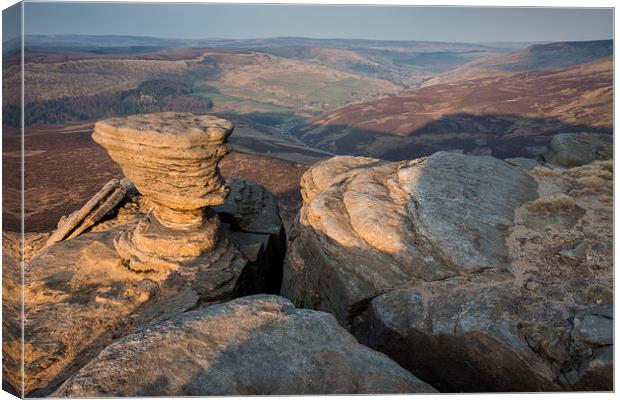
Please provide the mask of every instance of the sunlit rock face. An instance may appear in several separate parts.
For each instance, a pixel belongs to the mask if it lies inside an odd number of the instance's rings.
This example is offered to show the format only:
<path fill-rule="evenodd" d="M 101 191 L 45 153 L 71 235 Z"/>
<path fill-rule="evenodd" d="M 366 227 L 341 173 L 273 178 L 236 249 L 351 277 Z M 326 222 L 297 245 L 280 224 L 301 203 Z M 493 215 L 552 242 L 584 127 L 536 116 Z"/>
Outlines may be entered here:
<path fill-rule="evenodd" d="M 24 311 L 24 393 L 28 396 L 47 396 L 106 347 L 120 338 L 146 325 L 168 320 L 182 313 L 252 294 L 279 292 L 285 248 L 285 235 L 275 196 L 253 181 L 224 179 L 217 172 L 217 162 L 228 150 L 224 140 L 233 127 L 228 121 L 186 114 L 166 113 L 153 116 L 139 116 L 127 118 L 133 128 L 151 120 L 162 126 L 169 120 L 178 141 L 162 139 L 159 147 L 177 145 L 185 150 L 163 152 L 160 161 L 145 149 L 125 153 L 115 148 L 110 152 L 123 161 L 124 170 L 136 181 L 135 185 L 124 178 L 111 180 L 79 210 L 62 219 L 57 230 L 48 241 L 31 252 L 24 269 L 23 285 Z M 4 381 L 15 388 L 21 387 L 22 346 L 15 340 L 3 347 Z M 5 263 L 3 286 L 7 296 L 15 296 L 22 282 L 18 263 Z M 21 338 L 21 307 L 6 309 L 7 337 Z M 138 147 L 158 148 L 154 139 L 148 146 L 134 143 Z M 113 118 L 115 129 L 122 130 L 120 121 Z M 201 168 L 212 166 L 212 174 L 205 173 Z M 185 190 L 188 194 L 187 204 L 182 201 Z M 148 173 L 149 165 L 159 172 Z M 143 162 L 140 167 L 126 167 Z M 149 156 L 154 164 L 145 161 Z"/>
<path fill-rule="evenodd" d="M 290 235 L 281 293 L 299 306 L 332 312 L 360 341 L 384 353 L 442 392 L 593 390 L 612 390 L 612 314 L 613 288 L 612 161 L 599 161 L 569 170 L 534 162 L 512 164 L 492 157 L 440 152 L 413 161 L 391 162 L 361 157 L 336 157 L 316 164 L 304 174 L 301 183 L 304 203 Z"/>
<path fill-rule="evenodd" d="M 514 209 L 523 203 L 536 197 L 536 182 L 526 174 L 495 158 L 467 156 L 455 153 L 439 152 L 428 158 L 396 163 L 367 158 L 349 157 L 336 157 L 318 164 L 305 173 L 302 179 L 302 191 L 304 202 L 296 229 L 292 236 L 283 293 L 299 303 L 333 312 L 342 323 L 349 324 L 368 301 L 384 291 L 402 287 L 413 281 L 434 281 L 492 270 L 504 270 L 508 267 L 507 250 L 504 245 L 505 231 L 512 224 Z"/>
<path fill-rule="evenodd" d="M 130 269 L 137 271 L 171 271 L 193 261 L 216 246 L 219 233 L 219 218 L 208 207 L 223 204 L 230 190 L 219 173 L 218 162 L 231 151 L 226 142 L 233 129 L 231 122 L 211 116 L 197 116 L 190 113 L 179 113 L 170 112 L 108 119 L 97 123 L 92 136 L 96 142 L 106 148 L 112 159 L 120 165 L 123 172 L 143 195 L 150 210 L 149 215 L 138 223 L 135 229 L 119 236 L 114 244 Z"/>

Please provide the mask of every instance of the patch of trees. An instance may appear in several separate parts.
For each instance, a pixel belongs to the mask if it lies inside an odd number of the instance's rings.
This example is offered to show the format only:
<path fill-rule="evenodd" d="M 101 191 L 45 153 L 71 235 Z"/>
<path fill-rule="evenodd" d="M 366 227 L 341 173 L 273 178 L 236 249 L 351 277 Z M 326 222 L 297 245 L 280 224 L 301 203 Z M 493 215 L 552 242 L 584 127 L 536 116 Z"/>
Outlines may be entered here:
<path fill-rule="evenodd" d="M 243 113 L 243 117 L 253 122 L 263 125 L 270 126 L 274 126 L 281 125 L 286 123 L 301 124 L 305 119 L 296 116 L 293 112 L 253 112 L 244 114 Z"/>
<path fill-rule="evenodd" d="M 117 116 L 168 111 L 180 111 L 191 112 L 199 114 L 208 112 L 214 105 L 210 99 L 199 97 L 192 95 L 192 87 L 185 83 L 163 80 L 150 80 L 141 83 L 137 88 L 118 92 L 79 96 L 69 96 L 50 100 L 29 102 L 25 106 L 25 126 L 36 124 L 53 124 L 74 121 L 99 119 L 111 116 Z M 20 126 L 20 105 L 5 105 L 3 109 L 3 124 L 9 126 Z"/>
<path fill-rule="evenodd" d="M 358 63 L 351 64 L 350 69 L 357 72 L 358 72 L 370 74 L 377 73 L 381 72 L 381 69 L 375 66 L 364 63 Z"/>

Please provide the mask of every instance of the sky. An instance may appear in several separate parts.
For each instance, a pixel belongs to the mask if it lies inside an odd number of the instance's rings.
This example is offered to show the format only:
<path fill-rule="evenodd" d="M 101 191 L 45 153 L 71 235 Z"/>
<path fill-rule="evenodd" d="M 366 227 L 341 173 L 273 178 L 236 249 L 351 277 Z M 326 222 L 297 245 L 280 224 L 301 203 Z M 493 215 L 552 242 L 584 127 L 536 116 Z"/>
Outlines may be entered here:
<path fill-rule="evenodd" d="M 542 8 L 490 8 L 456 7 L 290 5 L 190 4 L 173 4 L 65 3 L 34 3 L 25 4 L 25 33 L 30 34 L 53 34 L 130 35 L 188 39 L 211 38 L 260 38 L 290 36 L 321 38 L 360 38 L 384 40 L 418 40 L 472 42 L 536 42 L 607 39 L 613 38 L 613 13 L 612 9 Z M 3 40 L 18 33 L 7 31 L 7 16 L 3 17 Z"/>

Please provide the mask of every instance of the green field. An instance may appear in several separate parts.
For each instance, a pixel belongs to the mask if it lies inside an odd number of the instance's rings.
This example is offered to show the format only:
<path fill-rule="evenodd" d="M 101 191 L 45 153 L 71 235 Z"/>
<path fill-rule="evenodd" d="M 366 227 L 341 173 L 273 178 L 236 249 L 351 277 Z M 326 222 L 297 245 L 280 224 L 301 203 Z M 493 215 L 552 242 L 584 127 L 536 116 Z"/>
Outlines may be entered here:
<path fill-rule="evenodd" d="M 216 109 L 222 109 L 240 112 L 264 111 L 271 112 L 289 112 L 293 111 L 289 108 L 273 104 L 250 99 L 227 95 L 220 93 L 214 88 L 196 88 L 192 95 L 209 99 L 213 102 Z"/>

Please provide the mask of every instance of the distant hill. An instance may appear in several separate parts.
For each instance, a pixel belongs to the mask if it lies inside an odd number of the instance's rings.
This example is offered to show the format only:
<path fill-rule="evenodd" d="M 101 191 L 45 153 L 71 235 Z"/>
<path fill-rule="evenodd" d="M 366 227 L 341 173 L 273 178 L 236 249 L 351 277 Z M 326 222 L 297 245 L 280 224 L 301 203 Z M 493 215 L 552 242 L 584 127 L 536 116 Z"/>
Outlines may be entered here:
<path fill-rule="evenodd" d="M 279 56 L 323 65 L 343 71 L 362 74 L 388 80 L 396 84 L 410 88 L 415 87 L 436 74 L 453 69 L 468 62 L 489 55 L 489 49 L 484 46 L 467 46 L 463 48 L 448 49 L 451 47 L 438 44 L 434 48 L 429 45 L 419 49 L 415 48 L 376 47 L 360 48 L 355 47 L 347 48 L 299 46 L 265 47 L 258 48 L 260 51 Z"/>
<path fill-rule="evenodd" d="M 187 85 L 191 88 L 183 96 L 193 98 L 182 101 L 197 103 L 196 98 L 201 98 L 213 106 L 214 111 L 245 113 L 265 112 L 296 113 L 301 116 L 310 116 L 354 102 L 369 100 L 399 92 L 402 88 L 389 81 L 352 72 L 338 70 L 327 66 L 246 50 L 179 48 L 168 48 L 145 53 L 131 54 L 89 54 L 82 51 L 68 52 L 26 51 L 24 73 L 29 86 L 25 98 L 27 108 L 52 110 L 49 106 L 66 104 L 79 107 L 74 114 L 80 114 L 79 120 L 91 119 L 110 114 L 109 102 L 93 100 L 93 96 L 113 97 L 138 88 L 145 81 L 160 80 Z M 6 65 L 2 72 L 6 83 L 14 81 L 21 76 L 21 65 Z M 7 92 L 3 107 L 18 106 L 21 99 L 19 93 L 9 93 L 6 85 Z M 38 116 L 37 123 L 56 123 L 76 120 L 77 117 L 44 119 Z M 105 110 L 94 110 L 94 103 L 88 106 L 93 112 L 84 113 L 78 102 L 99 103 Z M 59 109 L 59 117 L 73 115 Z"/>
<path fill-rule="evenodd" d="M 116 35 L 78 35 L 72 34 L 50 35 L 33 35 L 29 34 L 25 36 L 25 45 L 33 48 L 46 46 L 51 47 L 114 47 L 143 46 L 147 46 L 168 47 L 185 45 L 187 41 L 183 39 L 171 39 L 142 36 Z"/>
<path fill-rule="evenodd" d="M 601 40 L 599 41 L 569 42 L 563 42 L 534 45 L 524 50 L 507 55 L 497 57 L 495 65 L 497 69 L 508 71 L 540 70 L 554 68 L 561 68 L 585 63 L 613 56 L 613 40 Z M 500 59 L 505 58 L 504 62 L 496 62 Z M 516 53 L 516 59 L 510 57 Z"/>
<path fill-rule="evenodd" d="M 244 39 L 209 38 L 197 39 L 162 38 L 143 36 L 119 35 L 80 35 L 72 34 L 50 35 L 29 34 L 25 36 L 27 45 L 36 46 L 43 46 L 86 47 L 84 46 L 105 47 L 146 46 L 164 46 L 168 47 L 179 46 L 216 48 L 246 49 L 260 47 L 283 47 L 293 46 L 343 48 L 357 48 L 384 47 L 407 49 L 419 51 L 433 51 L 441 48 L 445 51 L 464 51 L 483 48 L 507 51 L 506 50 L 527 47 L 527 43 L 516 42 L 494 43 L 490 42 L 478 44 L 474 43 L 406 40 L 343 39 L 339 38 L 276 37 L 272 38 Z"/>
<path fill-rule="evenodd" d="M 283 37 L 259 39 L 223 39 L 217 38 L 195 39 L 171 39 L 137 36 L 108 35 L 25 35 L 26 59 L 40 59 L 41 55 L 46 55 L 47 59 L 60 56 L 87 58 L 118 57 L 124 55 L 149 58 L 153 56 L 168 57 L 172 52 L 177 54 L 198 49 L 243 50 L 266 53 L 280 57 L 318 64 L 344 71 L 388 80 L 398 85 L 409 87 L 415 87 L 439 73 L 445 72 L 471 61 L 493 53 L 503 53 L 526 47 L 525 43 L 471 43 L 419 41 L 399 41 L 356 39 L 323 39 L 292 37 Z M 21 40 L 4 42 L 5 59 L 11 60 L 11 54 L 21 45 Z M 21 58 L 16 56 L 14 62 L 18 63 Z"/>
<path fill-rule="evenodd" d="M 476 78 L 506 73 L 532 71 L 568 67 L 591 62 L 613 56 L 613 40 L 600 40 L 596 41 L 568 42 L 561 42 L 533 45 L 522 50 L 505 54 L 494 54 L 483 57 L 462 65 L 444 74 L 438 76 L 425 82 L 423 86 L 429 86 L 437 84 Z"/>
<path fill-rule="evenodd" d="M 515 156 L 533 156 L 543 149 L 550 136 L 558 132 L 590 130 L 612 131 L 613 73 L 612 60 L 606 59 L 565 68 L 504 74 L 429 86 L 420 89 L 402 92 L 398 95 L 342 108 L 322 115 L 295 129 L 295 134 L 308 144 L 339 154 L 367 155 L 393 160 L 410 159 L 442 149 L 449 149 L 477 154 L 491 154 L 502 157 Z"/>
<path fill-rule="evenodd" d="M 44 124 L 91 120 L 113 115 L 143 112 L 178 110 L 229 115 L 268 135 L 293 133 L 297 140 L 332 153 L 368 155 L 391 159 L 410 158 L 447 148 L 459 151 L 500 155 L 533 154 L 545 144 L 551 134 L 564 130 L 592 129 L 611 130 L 612 66 L 613 41 L 572 42 L 541 44 L 515 43 L 459 43 L 349 39 L 278 38 L 256 39 L 167 39 L 132 36 L 27 35 L 24 70 L 28 88 L 26 98 L 27 124 Z M 5 125 L 18 120 L 21 95 L 14 84 L 21 76 L 21 56 L 14 54 L 4 58 L 3 77 Z M 279 153 L 279 148 L 261 145 L 260 139 L 241 144 L 252 152 Z M 293 152 L 307 162 L 325 156 L 287 147 L 284 153 Z"/>

